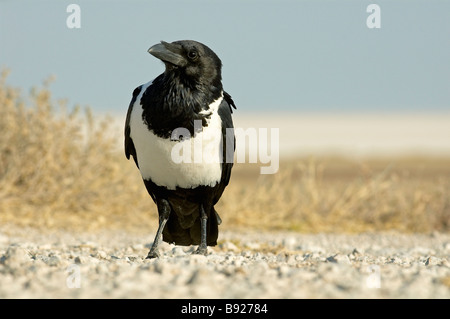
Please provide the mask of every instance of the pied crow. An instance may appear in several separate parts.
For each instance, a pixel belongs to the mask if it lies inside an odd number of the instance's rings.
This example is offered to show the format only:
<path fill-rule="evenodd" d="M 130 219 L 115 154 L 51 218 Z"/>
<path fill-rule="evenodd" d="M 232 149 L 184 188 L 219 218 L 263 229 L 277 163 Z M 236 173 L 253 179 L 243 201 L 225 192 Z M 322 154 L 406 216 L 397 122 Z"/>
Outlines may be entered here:
<path fill-rule="evenodd" d="M 223 90 L 221 74 L 222 63 L 218 56 L 206 45 L 192 40 L 185 40 L 169 43 L 164 41 L 151 47 L 148 52 L 165 63 L 165 71 L 153 80 L 136 88 L 133 93 L 127 114 L 125 126 L 125 154 L 129 160 L 131 155 L 140 172 L 147 190 L 157 207 L 159 218 L 159 226 L 153 243 L 147 258 L 159 257 L 158 246 L 161 240 L 178 245 L 199 245 L 196 254 L 207 254 L 207 246 L 217 245 L 218 229 L 221 220 L 214 208 L 229 182 L 233 161 L 235 146 L 232 116 L 232 108 L 236 107 L 230 95 Z"/>

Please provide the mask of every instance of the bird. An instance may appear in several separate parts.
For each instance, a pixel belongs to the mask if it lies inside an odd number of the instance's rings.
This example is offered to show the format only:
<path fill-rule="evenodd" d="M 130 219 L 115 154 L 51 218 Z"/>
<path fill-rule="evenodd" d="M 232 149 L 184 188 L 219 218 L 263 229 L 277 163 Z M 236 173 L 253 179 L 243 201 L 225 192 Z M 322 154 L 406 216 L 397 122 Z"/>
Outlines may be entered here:
<path fill-rule="evenodd" d="M 230 180 L 235 148 L 234 128 L 232 114 L 236 106 L 230 94 L 224 91 L 222 83 L 222 61 L 208 46 L 193 40 L 182 40 L 169 43 L 162 41 L 148 48 L 149 53 L 163 62 L 166 70 L 153 80 L 139 86 L 133 91 L 125 122 L 124 141 L 125 155 L 128 160 L 132 157 L 141 174 L 145 187 L 157 208 L 159 219 L 158 228 L 147 258 L 160 258 L 159 246 L 162 241 L 183 246 L 198 245 L 194 253 L 204 255 L 208 253 L 207 247 L 217 245 L 218 226 L 223 222 L 214 207 L 221 197 Z"/>

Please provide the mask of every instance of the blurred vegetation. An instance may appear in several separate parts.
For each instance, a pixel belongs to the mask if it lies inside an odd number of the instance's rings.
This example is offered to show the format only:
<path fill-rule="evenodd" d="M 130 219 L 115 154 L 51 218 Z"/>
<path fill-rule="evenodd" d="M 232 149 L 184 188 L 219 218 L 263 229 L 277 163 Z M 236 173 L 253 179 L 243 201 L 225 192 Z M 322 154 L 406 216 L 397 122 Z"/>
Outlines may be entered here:
<path fill-rule="evenodd" d="M 337 158 L 316 159 L 311 158 L 288 161 L 281 166 L 279 173 L 272 175 L 256 175 L 258 171 L 254 172 L 255 182 L 245 186 L 236 182 L 228 189 L 227 198 L 222 204 L 227 212 L 234 212 L 228 218 L 230 224 L 244 225 L 258 228 L 283 229 L 305 232 L 344 232 L 348 233 L 391 230 L 405 232 L 426 232 L 439 231 L 448 232 L 450 228 L 450 163 L 449 159 L 405 158 L 390 160 L 353 160 Z"/>
<path fill-rule="evenodd" d="M 93 229 L 103 226 L 119 227 L 123 221 L 126 226 L 135 211 L 151 209 L 151 199 L 144 193 L 138 173 L 117 149 L 117 135 L 111 134 L 110 127 L 111 119 L 107 117 L 99 122 L 95 120 L 89 108 L 82 112 L 76 107 L 69 111 L 65 100 L 54 101 L 49 90 L 50 79 L 39 88 L 33 88 L 28 96 L 24 97 L 20 90 L 6 85 L 7 72 L 3 70 L 0 81 L 0 221 L 30 226 L 61 227 L 80 229 Z M 148 225 L 148 211 L 142 221 Z"/>
<path fill-rule="evenodd" d="M 112 118 L 96 119 L 88 107 L 82 112 L 78 106 L 70 110 L 65 100 L 53 101 L 49 87 L 51 80 L 44 81 L 43 85 L 34 89 L 26 96 L 18 89 L 6 84 L 7 71 L 3 71 L 0 78 L 0 222 L 49 230 L 57 228 L 80 230 L 116 229 L 150 232 L 157 227 L 157 211 L 146 191 L 134 162 L 127 160 L 118 145 L 122 145 L 122 131 L 112 127 Z M 413 232 L 450 231 L 450 159 L 414 158 L 379 160 L 346 160 L 337 158 L 311 159 L 300 158 L 282 162 L 278 174 L 260 176 L 258 164 L 235 164 L 229 186 L 216 208 L 223 220 L 222 229 L 288 230 L 306 232 L 353 232 L 391 230 Z"/>

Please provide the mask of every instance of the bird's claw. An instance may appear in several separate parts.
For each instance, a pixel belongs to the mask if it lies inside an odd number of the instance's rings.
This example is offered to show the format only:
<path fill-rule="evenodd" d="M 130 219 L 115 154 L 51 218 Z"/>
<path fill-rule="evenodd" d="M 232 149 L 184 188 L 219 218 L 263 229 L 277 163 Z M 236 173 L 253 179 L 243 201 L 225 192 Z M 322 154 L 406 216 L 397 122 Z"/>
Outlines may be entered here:
<path fill-rule="evenodd" d="M 147 256 L 146 259 L 148 259 L 159 258 L 160 256 L 159 252 L 157 251 L 159 250 L 150 250 L 150 251 Z"/>
<path fill-rule="evenodd" d="M 203 255 L 205 255 L 206 257 L 207 253 L 207 248 L 205 247 L 201 247 L 199 246 L 195 252 L 194 250 L 194 254 Z"/>

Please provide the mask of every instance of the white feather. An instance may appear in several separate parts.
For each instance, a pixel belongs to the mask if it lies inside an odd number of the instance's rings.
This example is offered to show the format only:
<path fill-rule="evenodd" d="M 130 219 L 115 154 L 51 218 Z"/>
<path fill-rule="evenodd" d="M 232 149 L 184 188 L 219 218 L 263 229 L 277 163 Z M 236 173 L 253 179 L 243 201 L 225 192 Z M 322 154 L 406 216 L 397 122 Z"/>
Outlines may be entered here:
<path fill-rule="evenodd" d="M 150 179 L 156 184 L 173 190 L 177 187 L 186 188 L 194 188 L 201 185 L 214 186 L 221 180 L 221 160 L 222 150 L 221 146 L 222 132 L 222 122 L 218 113 L 218 109 L 223 98 L 222 96 L 209 105 L 209 111 L 211 115 L 208 121 L 208 126 L 204 128 L 193 137 L 177 141 L 158 137 L 150 131 L 142 119 L 142 107 L 140 103 L 143 94 L 152 82 L 143 85 L 142 89 L 134 104 L 130 119 L 130 134 L 136 150 L 139 167 L 142 177 L 146 180 Z M 173 154 L 180 155 L 174 158 Z M 182 161 L 180 164 L 180 156 Z"/>

